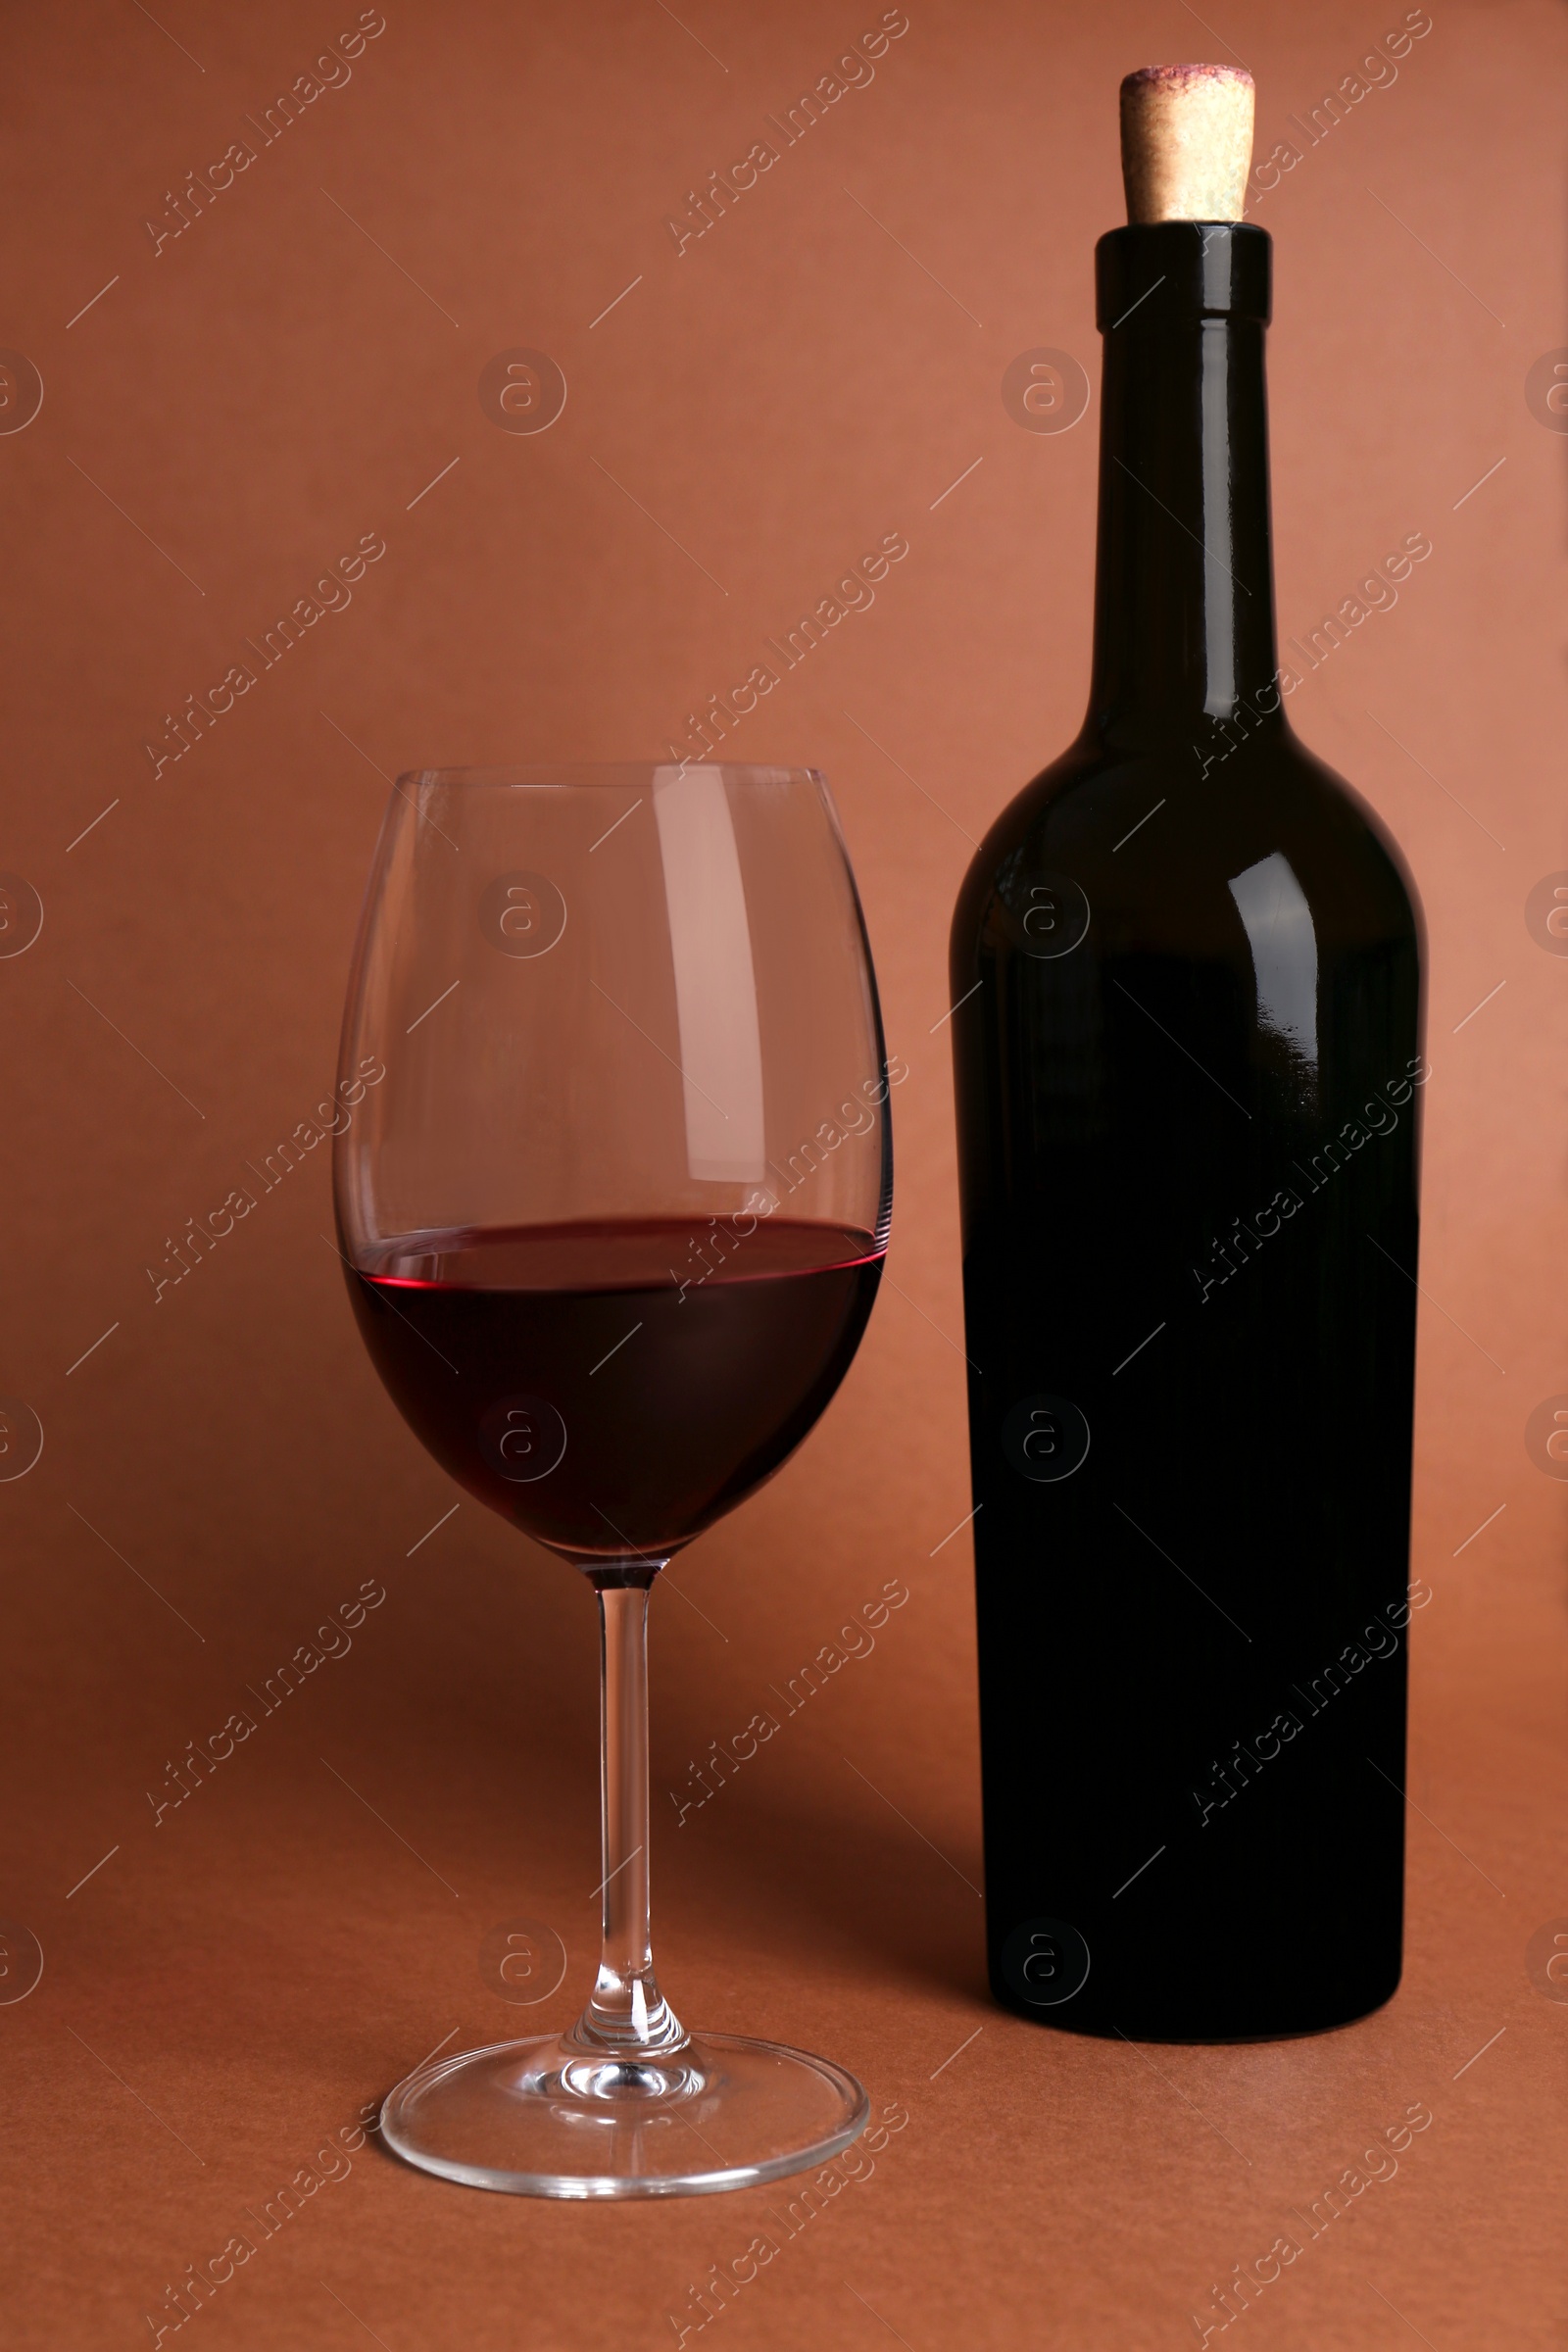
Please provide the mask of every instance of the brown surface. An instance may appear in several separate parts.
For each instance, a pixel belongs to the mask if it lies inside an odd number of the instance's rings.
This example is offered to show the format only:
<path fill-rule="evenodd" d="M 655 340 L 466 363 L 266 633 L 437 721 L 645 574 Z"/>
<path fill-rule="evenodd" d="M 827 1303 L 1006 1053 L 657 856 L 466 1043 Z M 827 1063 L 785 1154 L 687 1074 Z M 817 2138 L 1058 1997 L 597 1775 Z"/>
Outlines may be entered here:
<path fill-rule="evenodd" d="M 894 1275 L 839 1403 L 777 1484 L 693 1550 L 656 1608 L 657 1894 L 662 1977 L 693 2021 L 788 2036 L 851 2064 L 908 2123 L 692 2344 L 1141 2347 L 1196 2341 L 1189 2320 L 1415 2101 L 1433 2125 L 1267 2291 L 1245 2327 L 1256 2347 L 1550 2345 L 1562 2341 L 1563 2005 L 1531 1987 L 1526 1942 L 1568 1905 L 1562 1871 L 1563 1494 L 1525 1454 L 1527 1414 L 1567 1383 L 1562 1313 L 1562 966 L 1526 930 L 1527 891 L 1562 865 L 1564 448 L 1525 405 L 1526 368 L 1563 340 L 1562 21 L 1544 0 L 1453 5 L 1257 208 L 1279 245 L 1273 397 L 1283 628 L 1310 626 L 1411 531 L 1435 551 L 1300 690 L 1297 723 L 1385 812 L 1410 856 L 1432 925 L 1432 1021 L 1415 1556 L 1436 1596 L 1416 1621 L 1408 1971 L 1385 2013 L 1321 2040 L 1216 2051 L 1103 2047 L 1004 2018 L 982 1990 L 971 1611 L 963 1447 L 944 936 L 969 835 L 1078 724 L 1086 675 L 1096 430 L 1023 431 L 998 396 L 1007 363 L 1046 344 L 1097 370 L 1090 249 L 1119 215 L 1115 91 L 1127 70 L 1196 46 L 1189 14 L 910 0 L 910 27 L 708 235 L 678 253 L 662 219 L 837 59 L 878 8 L 387 4 L 387 29 L 193 226 L 155 257 L 142 221 L 355 18 L 293 4 L 128 6 L 12 12 L 5 79 L 6 342 L 42 370 L 42 414 L 0 447 L 9 692 L 3 863 L 43 894 L 42 937 L 3 964 L 6 1270 L 0 1386 L 42 1416 L 42 1461 L 2 1489 L 7 1836 L 1 1909 L 42 1939 L 43 1982 L 1 2015 L 11 2346 L 145 2344 L 145 2313 L 431 2044 L 564 2021 L 590 1959 L 595 1823 L 592 1610 L 571 1577 L 467 1506 L 409 1555 L 454 1495 L 394 1415 L 358 1345 L 329 1250 L 323 1151 L 156 1306 L 146 1272 L 326 1090 L 357 902 L 390 771 L 420 762 L 653 756 L 888 530 L 911 553 L 734 737 L 737 758 L 817 761 L 835 781 L 866 901 L 902 1088 Z M 223 2287 L 199 2324 L 210 2348 L 670 2345 L 689 2286 L 769 2226 L 759 2194 L 595 2212 L 465 2193 L 397 2167 L 369 2147 Z M 1259 165 L 1401 14 L 1330 1 L 1216 17 L 1257 77 Z M 369 531 L 387 554 L 194 752 L 154 778 L 141 741 Z M 667 1792 L 891 1577 L 911 1599 L 730 1788 L 677 1830 Z M 388 1592 L 341 1655 L 156 1829 L 146 1791 L 368 1578 Z M 478 1977 L 485 1932 L 520 1913 L 555 1925 L 574 1973 L 539 2009 L 509 2007 Z M 498 430 L 475 398 L 481 368 L 518 345 L 551 353 L 570 382 L 565 414 L 538 438 Z"/>

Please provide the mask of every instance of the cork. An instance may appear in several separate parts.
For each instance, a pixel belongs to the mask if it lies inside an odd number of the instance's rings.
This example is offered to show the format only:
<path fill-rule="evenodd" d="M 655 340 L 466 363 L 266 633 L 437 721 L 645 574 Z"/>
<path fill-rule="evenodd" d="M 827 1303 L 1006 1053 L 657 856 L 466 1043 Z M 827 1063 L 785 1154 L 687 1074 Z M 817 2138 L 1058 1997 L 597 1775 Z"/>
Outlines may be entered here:
<path fill-rule="evenodd" d="M 1228 221 L 1242 219 L 1252 145 L 1254 94 L 1253 78 L 1245 69 L 1199 64 L 1148 67 L 1125 77 L 1120 90 L 1122 156 L 1129 223 L 1174 220 Z"/>

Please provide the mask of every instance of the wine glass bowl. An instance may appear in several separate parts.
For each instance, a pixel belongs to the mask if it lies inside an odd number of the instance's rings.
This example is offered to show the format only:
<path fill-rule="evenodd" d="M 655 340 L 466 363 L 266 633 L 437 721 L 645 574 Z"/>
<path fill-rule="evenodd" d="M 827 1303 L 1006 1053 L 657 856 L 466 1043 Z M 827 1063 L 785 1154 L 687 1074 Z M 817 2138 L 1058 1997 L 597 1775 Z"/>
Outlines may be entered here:
<path fill-rule="evenodd" d="M 775 1471 L 815 1423 L 853 1358 L 877 1291 L 892 1200 L 888 1081 L 872 967 L 844 843 L 825 784 L 813 770 L 687 764 L 422 771 L 395 786 L 371 875 L 343 1028 L 342 1071 L 385 1070 L 334 1147 L 339 1235 L 361 1335 L 392 1397 L 432 1454 L 470 1493 L 588 1576 L 599 1597 L 604 1656 L 604 1950 L 594 1993 L 571 2033 L 435 2062 L 389 2096 L 387 2141 L 424 2168 L 483 2185 L 561 2195 L 630 2196 L 741 2185 L 822 2160 L 864 2124 L 864 2093 L 843 2070 L 773 2044 L 687 2034 L 657 1988 L 649 1943 L 645 1609 L 663 1562 Z"/>

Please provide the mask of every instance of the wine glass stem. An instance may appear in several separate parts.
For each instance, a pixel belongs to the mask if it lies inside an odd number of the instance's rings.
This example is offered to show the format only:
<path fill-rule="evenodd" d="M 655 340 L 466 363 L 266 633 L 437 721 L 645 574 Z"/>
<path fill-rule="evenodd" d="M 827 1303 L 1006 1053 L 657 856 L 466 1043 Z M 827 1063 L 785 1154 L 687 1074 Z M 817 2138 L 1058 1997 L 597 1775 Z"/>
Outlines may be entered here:
<path fill-rule="evenodd" d="M 597 1592 L 601 1629 L 602 1829 L 602 1955 L 595 1986 L 571 2038 L 592 2049 L 629 2055 L 669 2052 L 685 2044 L 685 2032 L 658 1989 L 652 1963 L 650 1920 L 647 1617 L 650 1589 L 662 1562 L 641 1561 L 589 1572 Z"/>

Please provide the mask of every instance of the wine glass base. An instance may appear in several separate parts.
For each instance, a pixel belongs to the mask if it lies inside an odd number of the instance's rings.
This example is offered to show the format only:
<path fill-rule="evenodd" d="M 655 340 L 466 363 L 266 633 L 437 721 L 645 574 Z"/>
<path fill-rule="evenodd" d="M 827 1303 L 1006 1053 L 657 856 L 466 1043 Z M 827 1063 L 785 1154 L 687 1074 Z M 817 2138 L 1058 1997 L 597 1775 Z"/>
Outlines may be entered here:
<path fill-rule="evenodd" d="M 783 2045 L 718 2034 L 691 2035 L 681 2050 L 635 2062 L 594 2053 L 560 2035 L 498 2044 L 432 2062 L 416 2071 L 387 2096 L 380 2113 L 384 2144 L 417 2168 L 461 2183 L 505 2192 L 575 2199 L 601 2199 L 712 2193 L 769 2181 L 820 2164 L 853 2142 L 868 2121 L 868 2099 L 858 2081 L 837 2065 Z"/>

